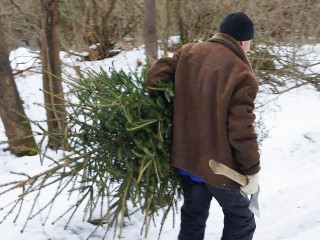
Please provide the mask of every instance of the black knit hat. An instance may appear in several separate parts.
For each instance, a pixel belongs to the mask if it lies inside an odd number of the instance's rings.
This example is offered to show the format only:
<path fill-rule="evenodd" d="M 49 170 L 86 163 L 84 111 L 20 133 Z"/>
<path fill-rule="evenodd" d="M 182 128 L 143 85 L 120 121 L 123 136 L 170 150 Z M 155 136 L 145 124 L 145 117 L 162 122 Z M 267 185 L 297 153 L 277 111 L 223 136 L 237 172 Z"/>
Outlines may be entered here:
<path fill-rule="evenodd" d="M 254 35 L 254 26 L 252 20 L 245 14 L 241 12 L 237 12 L 229 14 L 225 17 L 220 25 L 220 32 L 226 34 L 227 34 L 235 39 L 235 40 L 240 41 L 245 41 L 253 39 Z"/>

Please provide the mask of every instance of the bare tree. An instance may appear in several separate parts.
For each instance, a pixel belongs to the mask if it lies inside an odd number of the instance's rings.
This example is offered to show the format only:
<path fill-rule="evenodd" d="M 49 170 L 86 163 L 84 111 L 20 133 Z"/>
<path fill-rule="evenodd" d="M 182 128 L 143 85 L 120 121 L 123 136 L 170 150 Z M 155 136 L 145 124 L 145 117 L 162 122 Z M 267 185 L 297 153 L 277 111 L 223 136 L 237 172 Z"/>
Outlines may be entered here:
<path fill-rule="evenodd" d="M 52 148 L 66 147 L 66 139 L 63 138 L 65 129 L 65 104 L 63 91 L 61 77 L 61 64 L 59 54 L 60 50 L 59 33 L 58 27 L 59 21 L 59 9 L 58 0 L 41 0 L 41 4 L 43 13 L 43 27 L 41 48 L 43 69 L 43 85 L 47 120 L 49 136 L 48 146 Z"/>
<path fill-rule="evenodd" d="M 6 34 L 7 43 L 9 50 L 17 48 L 19 46 L 27 47 L 33 49 L 37 49 L 38 45 L 39 38 L 40 40 L 41 18 L 39 18 L 41 8 L 39 3 L 37 1 L 25 0 L 2 0 L 0 3 L 0 16 L 3 21 L 3 30 Z"/>
<path fill-rule="evenodd" d="M 11 153 L 20 156 L 29 155 L 33 155 L 37 154 L 37 148 L 32 132 L 30 124 L 25 116 L 24 110 L 22 104 L 16 85 L 13 78 L 12 69 L 10 65 L 7 47 L 2 29 L 1 22 L 0 23 L 0 116 L 3 122 L 5 128 L 5 132 L 8 139 L 9 149 Z"/>
<path fill-rule="evenodd" d="M 123 39 L 127 37 L 133 42 L 132 34 L 137 36 L 137 27 L 141 21 L 142 7 L 136 0 L 120 0 L 122 1 L 110 0 L 101 1 L 93 0 L 65 0 L 60 4 L 61 24 L 61 40 L 64 48 L 78 51 L 83 50 L 87 51 L 89 46 L 94 46 L 89 49 L 89 55 L 85 60 L 93 60 L 102 59 L 116 55 L 119 51 L 118 50 L 129 43 Z"/>
<path fill-rule="evenodd" d="M 158 47 L 156 29 L 156 4 L 155 0 L 144 0 L 144 36 L 145 48 L 147 60 L 151 62 L 155 61 L 158 57 L 157 50 Z"/>

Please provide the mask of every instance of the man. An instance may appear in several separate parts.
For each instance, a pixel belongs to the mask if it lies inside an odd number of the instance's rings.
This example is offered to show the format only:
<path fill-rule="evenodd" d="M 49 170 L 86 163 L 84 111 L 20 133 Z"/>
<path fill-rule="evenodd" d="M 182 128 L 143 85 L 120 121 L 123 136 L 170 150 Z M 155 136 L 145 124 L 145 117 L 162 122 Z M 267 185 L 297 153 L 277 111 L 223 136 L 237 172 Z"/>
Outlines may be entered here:
<path fill-rule="evenodd" d="M 214 197 L 222 208 L 224 215 L 224 228 L 221 240 L 251 240 L 256 227 L 253 213 L 248 209 L 249 201 L 246 195 L 242 193 L 253 194 L 258 190 L 258 173 L 260 169 L 260 164 L 257 139 L 253 125 L 255 117 L 254 112 L 254 101 L 259 88 L 246 54 L 250 48 L 250 43 L 254 35 L 254 27 L 250 18 L 241 11 L 227 15 L 220 25 L 220 33 L 215 34 L 209 41 L 197 43 L 186 44 L 170 58 L 166 57 L 159 59 L 148 72 L 147 79 L 147 86 L 155 86 L 155 81 L 175 81 L 173 138 L 172 142 L 171 165 L 178 168 L 184 183 L 184 203 L 181 209 L 181 227 L 178 240 L 203 240 L 212 197 Z M 249 181 L 247 186 L 241 187 L 235 182 L 223 176 L 214 174 L 207 163 L 211 158 L 247 176 Z"/>

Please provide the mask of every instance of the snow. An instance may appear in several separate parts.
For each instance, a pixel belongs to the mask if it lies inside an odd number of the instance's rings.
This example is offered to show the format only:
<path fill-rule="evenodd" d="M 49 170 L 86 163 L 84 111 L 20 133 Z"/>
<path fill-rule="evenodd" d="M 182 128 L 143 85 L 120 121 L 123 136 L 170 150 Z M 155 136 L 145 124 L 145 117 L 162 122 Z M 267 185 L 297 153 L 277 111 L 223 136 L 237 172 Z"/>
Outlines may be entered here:
<path fill-rule="evenodd" d="M 179 36 L 171 36 L 170 38 L 169 36 L 168 42 L 168 46 L 171 47 L 172 47 L 179 44 L 181 41 L 181 37 Z"/>
<path fill-rule="evenodd" d="M 261 187 L 260 200 L 260 218 L 256 218 L 257 228 L 254 238 L 256 240 L 315 240 L 320 239 L 320 176 L 319 172 L 320 166 L 320 93 L 309 87 L 305 87 L 287 92 L 277 97 L 261 93 L 258 97 L 263 100 L 269 98 L 276 98 L 263 107 L 263 111 L 259 111 L 259 116 L 268 131 L 268 135 L 261 145 L 261 162 L 260 183 Z M 45 213 L 32 218 L 27 224 L 22 234 L 21 231 L 33 203 L 33 197 L 26 198 L 24 207 L 16 222 L 14 223 L 15 214 L 9 216 L 5 221 L 0 224 L 1 240 L 11 240 L 15 239 L 28 240 L 43 240 L 47 239 L 56 240 L 85 240 L 96 227 L 84 221 L 82 211 L 78 212 L 65 230 L 63 229 L 69 218 L 63 218 L 51 225 L 69 206 L 68 194 L 64 193 L 57 201 L 48 219 Z M 71 67 L 78 66 L 83 70 L 93 69 L 99 71 L 100 67 L 107 69 L 113 65 L 118 69 L 122 68 L 126 70 L 138 68 L 137 62 L 144 62 L 143 48 L 139 48 L 128 52 L 123 52 L 111 59 L 107 59 L 94 62 L 81 62 L 65 53 L 60 54 L 66 72 L 71 75 L 75 74 Z M 22 177 L 9 172 L 34 174 L 44 171 L 51 162 L 45 162 L 41 165 L 38 156 L 17 158 L 7 152 L 2 151 L 7 145 L 0 145 L 0 184 Z M 41 75 L 34 72 L 17 77 L 16 81 L 27 115 L 33 119 L 45 119 L 45 111 L 35 103 L 43 103 Z M 223 215 L 220 208 L 213 198 L 206 231 L 205 239 L 220 239 L 223 223 Z M 145 239 L 140 234 L 142 215 L 136 212 L 126 224 L 122 239 L 129 240 Z M 23 47 L 11 52 L 12 67 L 19 70 L 29 67 L 35 55 Z M 179 231 L 179 213 L 175 215 L 175 225 L 173 229 L 173 217 L 171 212 L 165 223 L 161 239 L 176 239 Z M 35 210 L 47 202 L 50 194 L 54 194 L 54 188 L 50 186 L 35 204 Z M 152 240 L 157 239 L 161 220 L 160 216 L 155 219 L 157 226 L 151 226 L 147 239 Z M 19 190 L 0 196 L 0 208 L 15 198 L 22 190 Z M 90 239 L 102 239 L 105 229 L 99 228 Z M 6 140 L 3 124 L 0 120 L 0 141 Z M 58 158 L 61 153 L 51 152 L 51 156 Z M 105 239 L 112 239 L 113 233 L 112 229 Z M 3 219 L 5 212 L 0 210 L 0 221 Z M 72 195 L 71 199 L 77 198 Z M 178 202 L 180 207 L 182 202 Z"/>

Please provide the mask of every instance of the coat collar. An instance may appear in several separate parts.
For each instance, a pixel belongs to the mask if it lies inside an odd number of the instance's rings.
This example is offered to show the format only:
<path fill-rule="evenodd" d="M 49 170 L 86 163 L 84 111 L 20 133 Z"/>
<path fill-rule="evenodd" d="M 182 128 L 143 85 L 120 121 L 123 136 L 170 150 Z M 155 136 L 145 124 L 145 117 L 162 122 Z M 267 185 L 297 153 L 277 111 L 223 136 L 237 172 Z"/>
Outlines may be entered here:
<path fill-rule="evenodd" d="M 213 42 L 217 42 L 221 43 L 227 47 L 231 50 L 245 63 L 249 66 L 252 71 L 252 67 L 249 60 L 247 56 L 244 52 L 239 43 L 234 39 L 230 36 L 226 34 L 221 33 L 217 33 L 208 41 Z"/>

